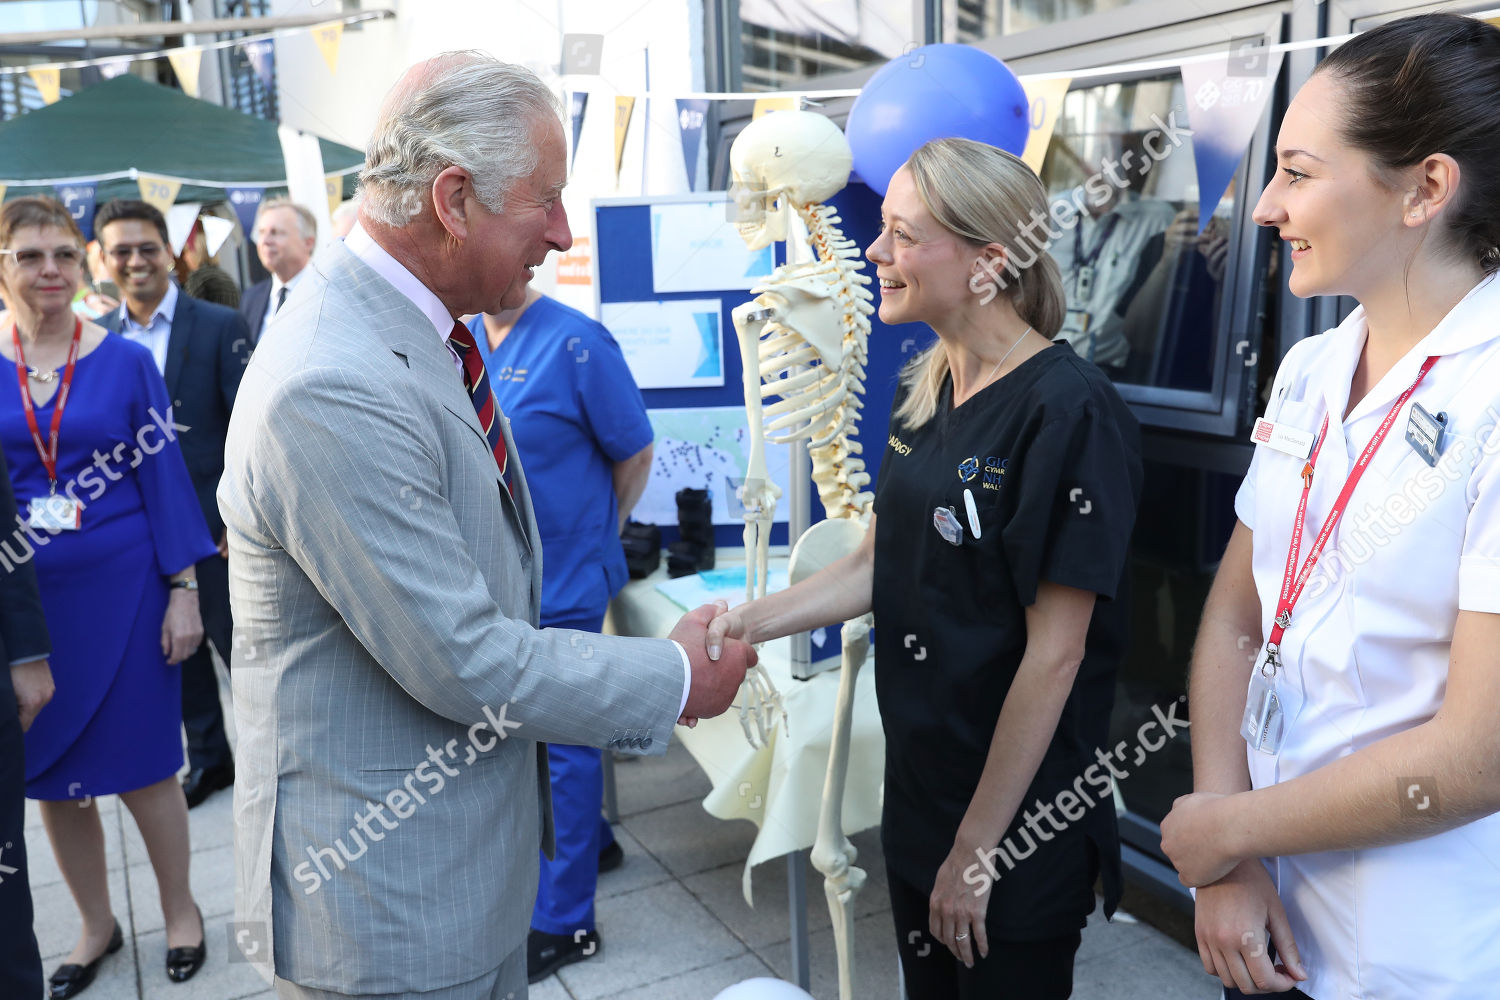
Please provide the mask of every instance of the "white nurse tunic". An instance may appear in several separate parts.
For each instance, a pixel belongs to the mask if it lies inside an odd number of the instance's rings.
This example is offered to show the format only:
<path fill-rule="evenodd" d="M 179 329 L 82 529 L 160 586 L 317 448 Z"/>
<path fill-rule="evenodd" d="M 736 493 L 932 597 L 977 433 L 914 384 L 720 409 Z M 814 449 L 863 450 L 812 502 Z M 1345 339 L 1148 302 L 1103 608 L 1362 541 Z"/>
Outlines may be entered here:
<path fill-rule="evenodd" d="M 1275 756 L 1247 749 L 1252 781 L 1257 789 L 1302 775 L 1385 737 L 1428 721 L 1443 701 L 1457 610 L 1500 613 L 1500 286 L 1493 276 L 1481 282 L 1341 420 L 1367 332 L 1362 306 L 1333 331 L 1300 342 L 1289 351 L 1275 379 L 1266 418 L 1316 435 L 1326 413 L 1330 422 L 1311 491 L 1300 559 L 1304 559 L 1358 456 L 1428 355 L 1439 358 L 1412 398 L 1432 414 L 1447 414 L 1439 462 L 1431 467 L 1406 439 L 1410 403 L 1402 410 L 1355 491 L 1298 603 L 1282 644 L 1277 687 L 1287 720 L 1283 745 Z M 1310 978 L 1300 988 L 1315 1000 L 1492 1000 L 1500 995 L 1500 813 L 1442 834 L 1395 846 L 1285 857 L 1268 861 Z M 1253 532 L 1253 572 L 1268 635 L 1276 607 L 1302 482 L 1303 460 L 1260 444 L 1235 501 L 1236 514 Z M 1442 792 L 1424 775 L 1409 775 L 1390 791 L 1407 808 L 1442 808 Z"/>

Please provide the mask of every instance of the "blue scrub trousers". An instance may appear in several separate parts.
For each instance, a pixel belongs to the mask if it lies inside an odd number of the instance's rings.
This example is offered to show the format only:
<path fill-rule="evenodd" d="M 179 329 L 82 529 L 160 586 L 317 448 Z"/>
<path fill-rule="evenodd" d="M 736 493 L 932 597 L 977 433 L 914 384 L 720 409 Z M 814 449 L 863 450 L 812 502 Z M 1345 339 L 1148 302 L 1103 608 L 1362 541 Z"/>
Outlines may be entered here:
<path fill-rule="evenodd" d="M 541 855 L 539 888 L 531 922 L 532 929 L 555 935 L 574 935 L 578 930 L 595 931 L 594 898 L 598 881 L 598 853 L 614 841 L 614 836 L 602 813 L 603 779 L 601 750 L 590 747 L 548 744 L 556 846 L 554 859 Z M 542 621 L 542 626 L 601 632 L 603 621 L 603 614 L 587 620 Z"/>

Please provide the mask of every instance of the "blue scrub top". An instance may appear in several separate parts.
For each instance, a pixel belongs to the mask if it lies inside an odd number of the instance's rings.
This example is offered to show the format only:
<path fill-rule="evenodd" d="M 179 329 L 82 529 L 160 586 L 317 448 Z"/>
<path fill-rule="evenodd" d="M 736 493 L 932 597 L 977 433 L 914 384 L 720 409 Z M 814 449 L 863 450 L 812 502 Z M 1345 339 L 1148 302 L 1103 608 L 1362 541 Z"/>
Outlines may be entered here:
<path fill-rule="evenodd" d="M 654 440 L 645 405 L 617 343 L 604 326 L 582 313 L 545 296 L 528 307 L 499 347 L 490 353 L 482 315 L 467 324 L 485 355 L 485 364 L 502 412 L 511 420 L 511 430 L 527 478 L 543 548 L 542 624 L 602 615 L 611 597 L 624 585 L 628 574 L 617 530 L 618 506 L 613 487 L 613 464 L 634 456 Z"/>

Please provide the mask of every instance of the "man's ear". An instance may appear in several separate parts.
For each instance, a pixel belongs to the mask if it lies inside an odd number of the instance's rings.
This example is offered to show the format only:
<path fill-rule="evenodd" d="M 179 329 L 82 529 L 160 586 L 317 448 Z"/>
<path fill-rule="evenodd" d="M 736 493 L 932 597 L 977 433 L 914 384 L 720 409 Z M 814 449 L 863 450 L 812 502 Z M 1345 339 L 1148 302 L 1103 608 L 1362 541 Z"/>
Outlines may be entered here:
<path fill-rule="evenodd" d="M 469 194 L 473 191 L 472 181 L 467 171 L 457 166 L 449 166 L 437 175 L 432 184 L 432 199 L 437 220 L 453 239 L 461 241 L 467 237 L 469 222 L 467 218 Z"/>

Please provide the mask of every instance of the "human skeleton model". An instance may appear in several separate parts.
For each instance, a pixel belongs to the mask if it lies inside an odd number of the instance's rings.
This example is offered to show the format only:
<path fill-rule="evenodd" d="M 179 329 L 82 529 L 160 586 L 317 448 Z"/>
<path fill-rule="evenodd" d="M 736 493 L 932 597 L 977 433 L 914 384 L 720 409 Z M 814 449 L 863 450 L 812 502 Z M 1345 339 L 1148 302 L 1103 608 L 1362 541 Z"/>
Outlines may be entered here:
<path fill-rule="evenodd" d="M 870 481 L 854 437 L 861 410 L 872 296 L 857 248 L 836 228 L 840 220 L 825 202 L 846 185 L 853 157 L 841 131 L 822 114 L 781 110 L 757 119 L 738 136 L 730 153 L 742 237 L 753 250 L 787 238 L 792 213 L 805 225 L 815 259 L 781 266 L 755 291 L 756 298 L 732 311 L 741 351 L 751 447 L 743 490 L 748 599 L 765 595 L 769 534 L 780 490 L 770 481 L 765 464 L 765 444 L 806 440 L 816 486 L 828 517 L 796 540 L 789 573 L 794 583 L 857 549 L 868 524 L 873 495 L 863 489 Z M 852 998 L 853 900 L 865 881 L 865 871 L 853 866 L 857 851 L 843 834 L 842 817 L 855 682 L 869 649 L 870 614 L 844 623 L 841 671 L 825 786 L 811 861 L 822 875 L 835 934 L 841 1000 Z M 758 666 L 746 680 L 740 712 L 747 739 L 755 746 L 765 743 L 781 712 L 780 696 Z M 762 399 L 775 396 L 779 401 L 763 407 Z"/>

